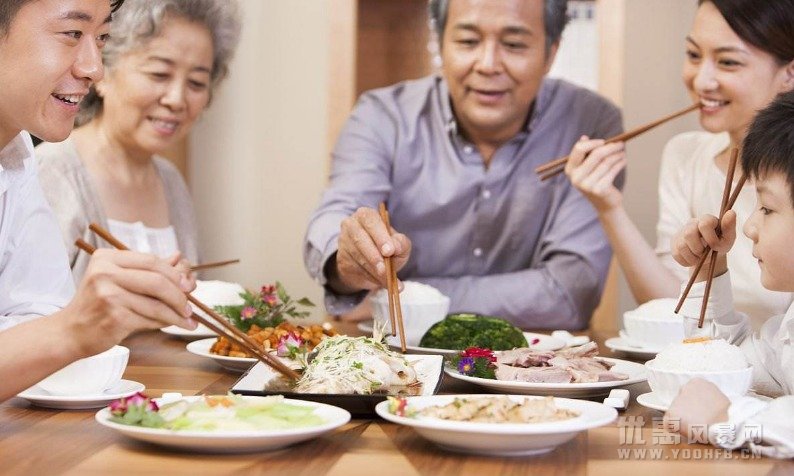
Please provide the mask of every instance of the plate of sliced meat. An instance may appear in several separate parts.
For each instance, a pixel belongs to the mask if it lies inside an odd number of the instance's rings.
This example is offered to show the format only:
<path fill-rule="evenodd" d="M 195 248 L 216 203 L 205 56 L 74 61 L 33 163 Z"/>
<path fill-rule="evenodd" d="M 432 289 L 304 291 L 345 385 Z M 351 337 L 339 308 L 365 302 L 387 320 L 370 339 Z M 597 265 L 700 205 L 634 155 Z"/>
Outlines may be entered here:
<path fill-rule="evenodd" d="M 594 341 L 581 346 L 554 351 L 540 351 L 524 348 L 495 352 L 495 379 L 481 378 L 462 374 L 456 369 L 446 368 L 445 372 L 453 378 L 477 384 L 489 390 L 502 393 L 542 395 L 550 395 L 564 397 L 594 397 L 607 395 L 612 388 L 618 388 L 646 381 L 647 375 L 644 365 L 628 361 L 598 356 L 598 348 Z"/>

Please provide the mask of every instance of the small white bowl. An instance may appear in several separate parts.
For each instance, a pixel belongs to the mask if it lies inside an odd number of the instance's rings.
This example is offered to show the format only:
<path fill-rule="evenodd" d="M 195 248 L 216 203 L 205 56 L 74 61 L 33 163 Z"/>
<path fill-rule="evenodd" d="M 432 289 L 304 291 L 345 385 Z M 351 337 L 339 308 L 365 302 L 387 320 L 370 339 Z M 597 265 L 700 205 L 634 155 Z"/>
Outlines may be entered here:
<path fill-rule="evenodd" d="M 401 308 L 406 339 L 406 346 L 418 346 L 422 337 L 432 325 L 444 319 L 449 311 L 450 299 L 432 287 L 416 282 L 404 281 L 404 290 L 400 294 Z M 387 332 L 391 330 L 389 314 L 389 305 L 387 291 L 383 289 L 376 293 L 370 298 L 372 306 L 374 323 L 383 326 Z"/>
<path fill-rule="evenodd" d="M 671 343 L 681 342 L 684 338 L 684 323 L 683 316 L 674 313 L 677 299 L 664 298 L 650 301 L 633 310 L 624 313 L 624 328 L 627 336 L 633 341 L 645 347 L 656 349 L 660 349 Z"/>
<path fill-rule="evenodd" d="M 660 402 L 669 406 L 678 394 L 682 386 L 694 378 L 701 378 L 715 384 L 727 397 L 744 396 L 749 390 L 752 382 L 753 370 L 751 366 L 739 370 L 717 371 L 702 371 L 662 370 L 657 368 L 655 359 L 648 361 L 645 365 L 648 371 L 648 383 Z"/>
<path fill-rule="evenodd" d="M 96 395 L 116 386 L 120 382 L 129 358 L 129 348 L 117 345 L 106 351 L 74 362 L 47 377 L 38 383 L 38 387 L 53 395 Z"/>

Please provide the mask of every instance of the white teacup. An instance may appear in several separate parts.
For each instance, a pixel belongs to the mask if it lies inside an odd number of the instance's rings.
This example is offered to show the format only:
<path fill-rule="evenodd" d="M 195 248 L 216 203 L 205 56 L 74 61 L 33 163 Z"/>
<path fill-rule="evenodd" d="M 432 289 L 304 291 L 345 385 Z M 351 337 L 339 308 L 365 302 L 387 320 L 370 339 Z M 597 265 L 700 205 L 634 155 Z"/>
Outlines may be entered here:
<path fill-rule="evenodd" d="M 432 325 L 444 319 L 449 311 L 450 299 L 435 288 L 418 282 L 405 281 L 403 290 L 400 294 L 401 308 L 406 340 L 406 344 L 410 346 L 417 346 L 423 336 Z M 389 312 L 388 296 L 385 289 L 381 289 L 371 297 L 374 325 L 382 326 L 387 332 L 391 330 Z"/>
<path fill-rule="evenodd" d="M 129 354 L 129 348 L 117 345 L 106 351 L 74 362 L 47 377 L 36 385 L 51 394 L 67 396 L 72 395 L 92 395 L 99 394 L 118 385 L 128 362 Z"/>

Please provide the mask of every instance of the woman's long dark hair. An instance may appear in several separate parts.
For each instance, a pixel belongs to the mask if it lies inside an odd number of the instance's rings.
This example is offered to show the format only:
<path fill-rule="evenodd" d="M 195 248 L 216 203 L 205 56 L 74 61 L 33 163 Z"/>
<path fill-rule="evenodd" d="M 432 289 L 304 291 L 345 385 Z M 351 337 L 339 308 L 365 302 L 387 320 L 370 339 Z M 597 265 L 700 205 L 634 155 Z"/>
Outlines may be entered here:
<path fill-rule="evenodd" d="M 774 56 L 781 65 L 786 64 L 794 60 L 794 0 L 699 0 L 699 6 L 709 1 L 716 7 L 734 32 L 744 41 Z"/>

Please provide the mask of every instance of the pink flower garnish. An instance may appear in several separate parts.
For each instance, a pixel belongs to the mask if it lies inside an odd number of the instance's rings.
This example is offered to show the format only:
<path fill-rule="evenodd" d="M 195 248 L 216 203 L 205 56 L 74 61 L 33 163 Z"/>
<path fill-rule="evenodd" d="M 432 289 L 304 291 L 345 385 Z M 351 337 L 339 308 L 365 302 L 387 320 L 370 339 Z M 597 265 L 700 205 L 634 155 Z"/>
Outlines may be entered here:
<path fill-rule="evenodd" d="M 109 406 L 110 410 L 113 415 L 120 416 L 127 412 L 127 406 L 126 399 L 122 398 L 122 399 L 112 401 Z"/>
<path fill-rule="evenodd" d="M 250 306 L 247 306 L 242 309 L 241 314 L 241 319 L 243 320 L 247 320 L 251 319 L 256 316 L 257 312 L 257 311 L 254 307 Z"/>
<path fill-rule="evenodd" d="M 289 356 L 296 352 L 300 347 L 303 343 L 303 339 L 296 333 L 291 332 L 286 335 L 282 336 L 279 341 L 276 348 L 278 356 L 283 357 Z"/>
<path fill-rule="evenodd" d="M 541 342 L 539 338 L 533 338 L 530 343 L 530 345 L 535 345 Z"/>
<path fill-rule="evenodd" d="M 271 284 L 272 285 L 263 285 L 261 289 L 261 295 L 263 296 L 275 294 L 276 290 L 275 286 Z"/>
<path fill-rule="evenodd" d="M 265 303 L 271 307 L 276 305 L 278 300 L 277 301 L 277 297 L 273 294 L 267 294 L 269 295 L 264 295 L 262 298 Z"/>
<path fill-rule="evenodd" d="M 148 397 L 140 392 L 135 393 L 135 394 L 125 398 L 127 405 L 141 405 L 145 403 Z"/>

